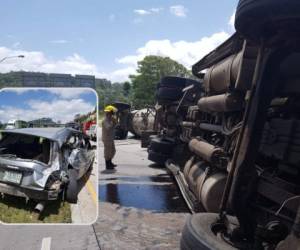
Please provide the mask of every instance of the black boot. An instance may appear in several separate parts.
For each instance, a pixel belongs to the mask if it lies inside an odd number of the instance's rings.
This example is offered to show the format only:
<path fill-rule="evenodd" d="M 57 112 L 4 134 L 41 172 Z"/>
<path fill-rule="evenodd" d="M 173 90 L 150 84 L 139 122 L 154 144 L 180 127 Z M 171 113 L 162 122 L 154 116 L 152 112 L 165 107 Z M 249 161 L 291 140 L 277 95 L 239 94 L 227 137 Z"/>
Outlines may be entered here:
<path fill-rule="evenodd" d="M 118 166 L 111 161 L 113 160 L 110 160 L 111 165 L 115 168 L 116 167 Z"/>
<path fill-rule="evenodd" d="M 106 167 L 106 169 L 109 170 L 113 170 L 114 168 L 113 164 L 112 164 L 111 160 L 107 160 L 105 161 Z"/>

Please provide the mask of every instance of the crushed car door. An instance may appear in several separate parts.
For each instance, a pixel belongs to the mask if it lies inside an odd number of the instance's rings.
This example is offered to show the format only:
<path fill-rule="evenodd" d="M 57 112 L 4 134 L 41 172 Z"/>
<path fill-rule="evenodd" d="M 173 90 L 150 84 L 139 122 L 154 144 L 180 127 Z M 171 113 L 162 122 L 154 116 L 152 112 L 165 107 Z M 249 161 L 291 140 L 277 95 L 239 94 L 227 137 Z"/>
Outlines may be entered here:
<path fill-rule="evenodd" d="M 95 154 L 91 147 L 90 142 L 85 137 L 84 139 L 82 135 L 79 134 L 75 136 L 76 145 L 74 145 L 69 157 L 69 163 L 72 167 L 78 171 L 78 179 L 82 177 L 88 170 L 91 166 L 93 162 Z"/>

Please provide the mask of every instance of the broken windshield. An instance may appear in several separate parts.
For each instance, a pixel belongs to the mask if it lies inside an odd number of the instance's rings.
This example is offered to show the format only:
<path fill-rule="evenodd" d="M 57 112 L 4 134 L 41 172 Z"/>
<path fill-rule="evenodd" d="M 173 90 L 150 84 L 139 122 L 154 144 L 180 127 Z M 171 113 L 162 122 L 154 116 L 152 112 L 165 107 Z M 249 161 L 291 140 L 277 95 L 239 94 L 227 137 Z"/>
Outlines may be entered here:
<path fill-rule="evenodd" d="M 36 160 L 48 164 L 50 157 L 50 147 L 51 143 L 49 139 L 44 138 L 30 135 L 26 135 L 13 133 L 0 133 L 0 157 L 7 157 L 12 158 L 12 157 L 25 159 Z"/>

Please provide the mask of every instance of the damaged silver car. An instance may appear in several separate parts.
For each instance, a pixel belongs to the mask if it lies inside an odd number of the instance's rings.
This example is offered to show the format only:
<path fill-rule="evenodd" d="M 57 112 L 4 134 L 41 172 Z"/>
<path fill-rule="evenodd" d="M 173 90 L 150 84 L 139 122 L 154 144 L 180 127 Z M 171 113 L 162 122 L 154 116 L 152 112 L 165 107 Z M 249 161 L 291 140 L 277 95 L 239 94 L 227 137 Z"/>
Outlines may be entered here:
<path fill-rule="evenodd" d="M 0 132 L 0 193 L 32 199 L 37 201 L 39 206 L 38 210 L 42 210 L 46 201 L 59 199 L 61 192 L 63 198 L 72 203 L 77 203 L 78 187 L 78 180 L 84 176 L 93 164 L 95 155 L 94 151 L 95 147 L 92 147 L 87 136 L 79 131 L 69 128 L 27 128 L 23 129 L 18 129 Z"/>

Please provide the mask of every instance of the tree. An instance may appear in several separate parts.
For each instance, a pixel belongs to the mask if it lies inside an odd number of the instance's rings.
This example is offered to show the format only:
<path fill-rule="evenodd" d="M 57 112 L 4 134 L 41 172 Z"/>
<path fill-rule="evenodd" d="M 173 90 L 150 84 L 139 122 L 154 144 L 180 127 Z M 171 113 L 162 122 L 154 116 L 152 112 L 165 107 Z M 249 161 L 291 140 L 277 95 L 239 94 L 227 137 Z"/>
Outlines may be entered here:
<path fill-rule="evenodd" d="M 146 56 L 143 60 L 138 62 L 137 75 L 131 75 L 130 77 L 132 85 L 133 93 L 133 103 L 136 108 L 141 108 L 146 106 L 144 105 L 154 105 L 155 101 L 155 93 L 157 84 L 160 80 L 162 78 L 166 76 L 171 76 L 192 77 L 191 72 L 182 65 L 173 60 L 168 57 L 152 56 Z"/>
<path fill-rule="evenodd" d="M 130 83 L 126 81 L 125 83 L 124 81 L 123 88 L 123 95 L 126 97 L 128 97 L 130 93 L 131 87 Z"/>
<path fill-rule="evenodd" d="M 117 83 L 112 83 L 108 80 L 104 79 L 96 79 L 95 86 L 96 84 L 96 91 L 98 95 L 99 105 L 99 110 L 102 111 L 105 106 L 109 104 L 111 104 L 118 101 L 121 102 L 129 102 L 130 88 L 131 88 L 129 83 L 120 83 L 116 82 Z M 129 89 L 127 85 L 125 88 L 123 84 L 128 85 L 129 84 Z M 126 96 L 127 92 L 129 94 Z"/>

